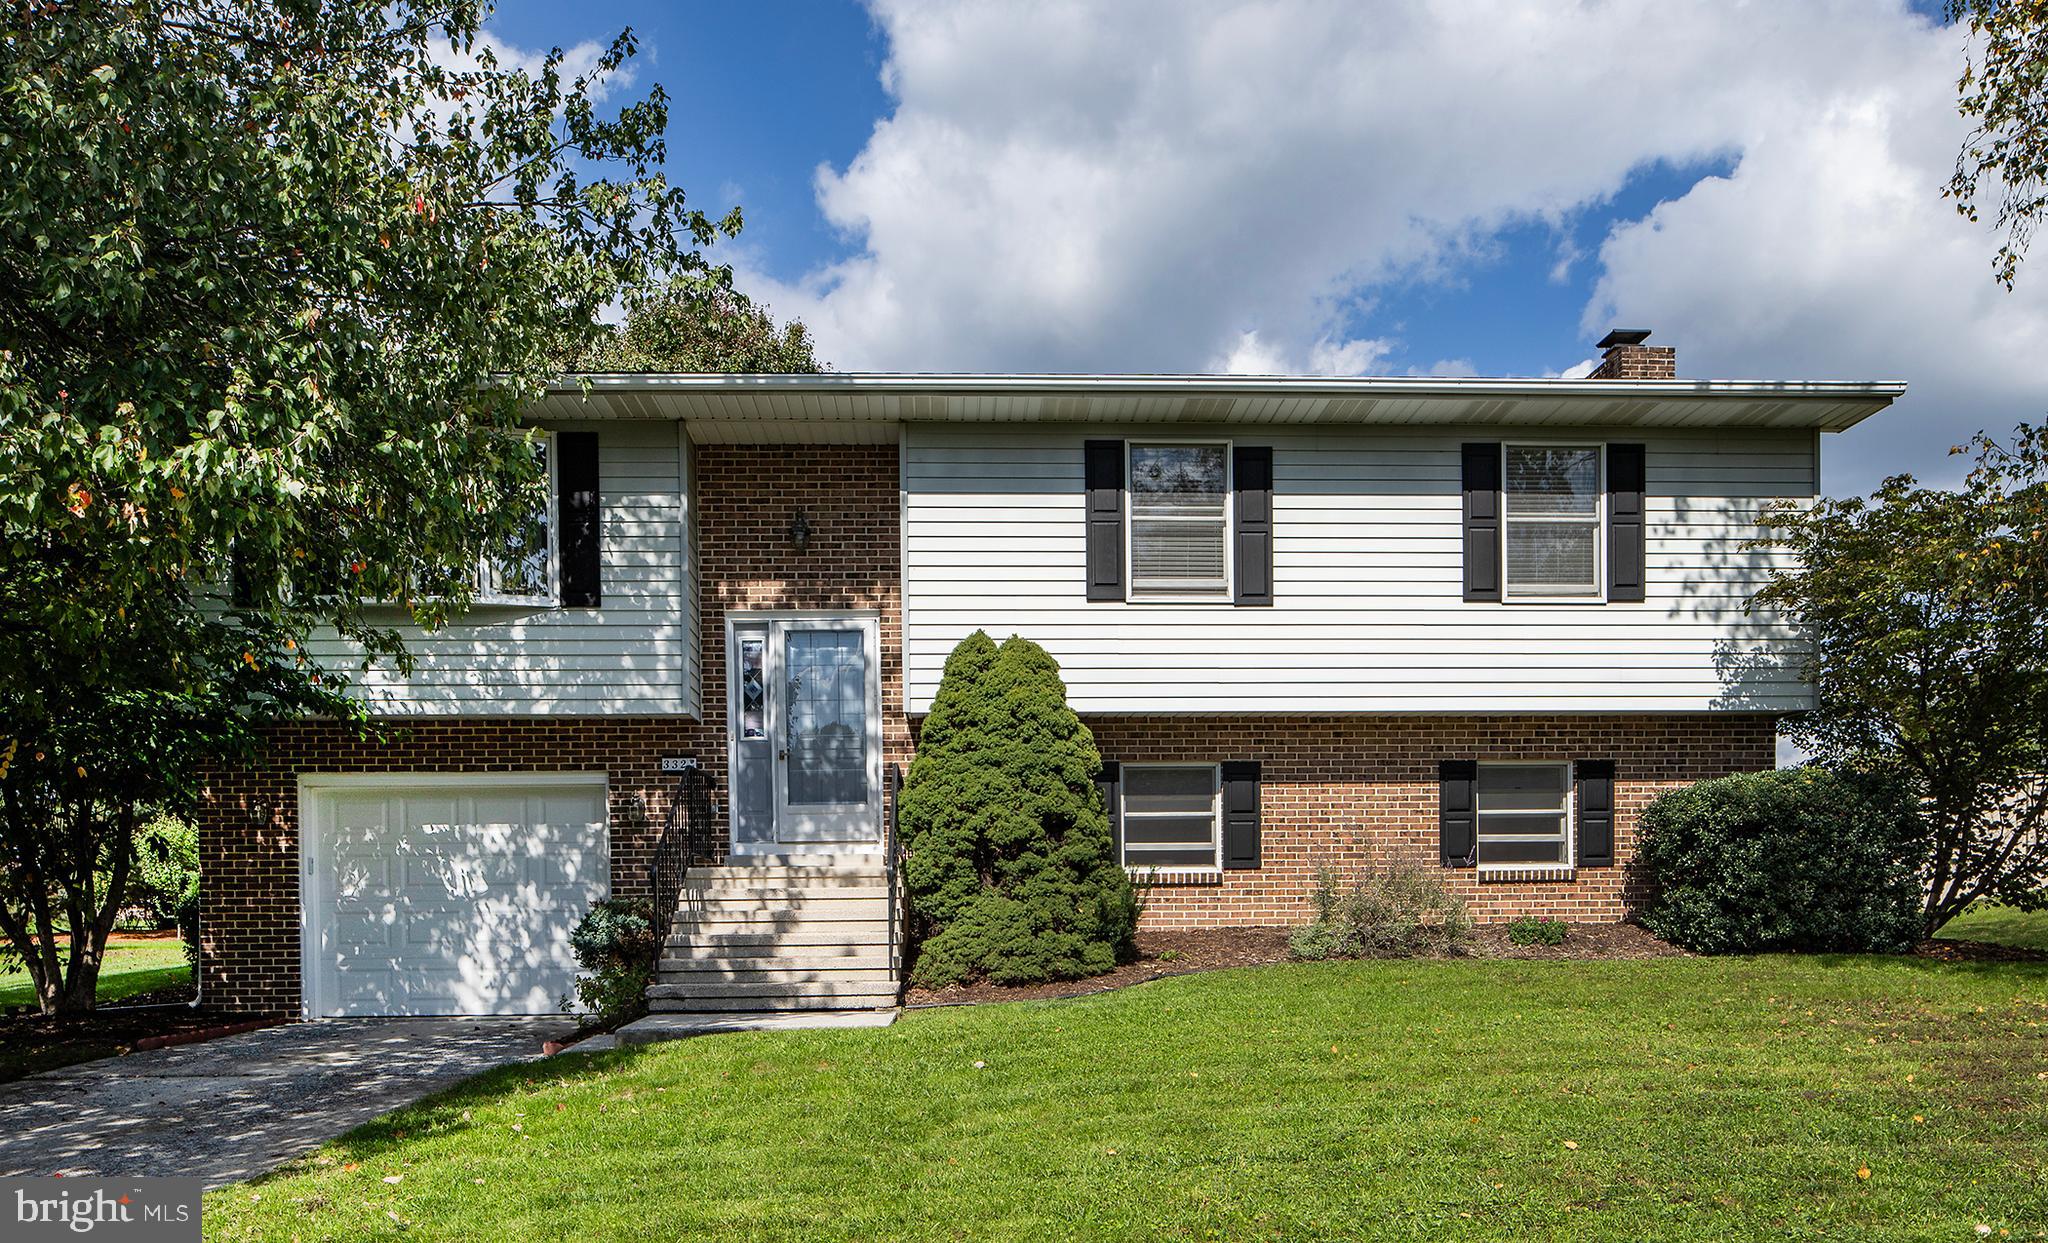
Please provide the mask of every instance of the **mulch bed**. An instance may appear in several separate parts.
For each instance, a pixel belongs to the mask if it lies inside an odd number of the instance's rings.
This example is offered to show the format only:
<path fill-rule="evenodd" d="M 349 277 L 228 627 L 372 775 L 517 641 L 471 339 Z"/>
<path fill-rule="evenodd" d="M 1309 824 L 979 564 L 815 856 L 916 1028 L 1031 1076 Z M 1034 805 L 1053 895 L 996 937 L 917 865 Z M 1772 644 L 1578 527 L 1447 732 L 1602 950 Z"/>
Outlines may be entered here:
<path fill-rule="evenodd" d="M 1628 960 L 1688 956 L 1688 952 L 1659 939 L 1639 925 L 1622 923 L 1569 923 L 1564 941 L 1557 945 L 1517 945 L 1508 940 L 1506 925 L 1485 925 L 1476 932 L 1477 957 L 1540 960 Z"/>
<path fill-rule="evenodd" d="M 27 1006 L 0 1016 L 0 1083 L 62 1066 L 130 1052 L 140 1040 L 200 1032 L 245 1020 L 253 1016 L 206 1009 L 194 1010 L 183 1003 L 192 999 L 190 983 L 121 999 L 84 1016 L 48 1019 Z"/>
<path fill-rule="evenodd" d="M 1002 1001 L 1056 999 L 1089 995 L 1167 977 L 1221 969 L 1263 965 L 1290 961 L 1285 928 L 1223 928 L 1219 929 L 1140 933 L 1138 960 L 1095 978 L 1024 986 L 1006 986 L 989 983 L 936 989 L 910 988 L 905 995 L 906 1007 L 976 1004 Z M 1570 924 L 1562 945 L 1517 946 L 1508 942 L 1504 926 L 1483 927 L 1477 934 L 1476 957 L 1527 959 L 1642 959 L 1685 955 L 1685 951 L 1665 943 L 1634 924 Z"/>
<path fill-rule="evenodd" d="M 2048 962 L 2048 953 L 2040 950 L 1967 940 L 1930 939 L 1919 942 L 1911 952 L 1912 956 L 1952 962 Z"/>

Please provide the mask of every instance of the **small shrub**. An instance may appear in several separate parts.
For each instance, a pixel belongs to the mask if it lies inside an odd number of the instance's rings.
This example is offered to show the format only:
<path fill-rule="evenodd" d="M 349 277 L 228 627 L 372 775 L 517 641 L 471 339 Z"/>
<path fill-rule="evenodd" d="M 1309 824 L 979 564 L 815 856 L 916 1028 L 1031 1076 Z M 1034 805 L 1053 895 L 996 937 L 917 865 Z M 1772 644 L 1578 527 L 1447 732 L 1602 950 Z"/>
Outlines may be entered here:
<path fill-rule="evenodd" d="M 651 979 L 659 944 L 651 903 L 643 899 L 603 899 L 593 904 L 571 933 L 570 944 L 579 966 L 587 973 L 575 982 L 577 999 L 605 1026 L 612 1026 L 638 1015 L 644 1007 L 645 991 Z M 563 998 L 563 1009 L 572 1009 L 571 1000 Z"/>
<path fill-rule="evenodd" d="M 1563 920 L 1522 917 L 1509 922 L 1506 928 L 1507 939 L 1513 944 L 1520 946 L 1540 945 L 1555 946 L 1563 943 L 1567 936 L 1567 926 Z"/>
<path fill-rule="evenodd" d="M 197 832 L 194 826 L 174 816 L 160 814 L 135 832 L 133 842 L 134 857 L 127 897 L 132 904 L 147 911 L 156 928 L 176 927 L 180 908 L 198 890 L 199 874 Z"/>
<path fill-rule="evenodd" d="M 1347 889 L 1328 868 L 1321 869 L 1312 898 L 1317 918 L 1290 933 L 1290 949 L 1295 957 L 1307 960 L 1349 957 L 1455 956 L 1469 950 L 1474 926 L 1466 902 L 1450 891 L 1441 877 L 1408 861 L 1370 875 Z"/>
<path fill-rule="evenodd" d="M 1688 950 L 1709 954 L 1777 951 L 1886 952 L 1902 950 L 1918 939 L 1924 892 L 1918 876 L 1928 850 L 1927 831 L 1909 787 L 1888 777 L 1806 768 L 1716 778 L 1664 794 L 1644 810 L 1638 856 L 1655 890 L 1641 917 L 1649 931 Z"/>
<path fill-rule="evenodd" d="M 1167 949 L 1160 952 L 1157 959 L 1161 963 L 1170 963 L 1179 961 L 1183 956 L 1179 950 L 1173 949 Z"/>

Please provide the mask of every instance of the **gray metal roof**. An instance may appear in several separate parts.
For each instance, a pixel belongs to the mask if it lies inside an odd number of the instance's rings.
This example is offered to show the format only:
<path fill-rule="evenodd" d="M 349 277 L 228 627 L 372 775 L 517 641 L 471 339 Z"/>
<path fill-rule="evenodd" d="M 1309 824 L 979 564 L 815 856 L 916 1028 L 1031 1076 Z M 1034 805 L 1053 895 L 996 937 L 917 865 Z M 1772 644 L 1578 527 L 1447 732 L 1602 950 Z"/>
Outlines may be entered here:
<path fill-rule="evenodd" d="M 1427 378 L 1165 375 L 824 373 L 800 375 L 716 374 L 599 374 L 564 377 L 533 410 L 539 419 L 683 419 L 697 440 L 894 440 L 894 424 L 905 422 L 1543 426 L 1814 429 L 1840 432 L 1891 404 L 1906 388 L 1900 382 Z"/>

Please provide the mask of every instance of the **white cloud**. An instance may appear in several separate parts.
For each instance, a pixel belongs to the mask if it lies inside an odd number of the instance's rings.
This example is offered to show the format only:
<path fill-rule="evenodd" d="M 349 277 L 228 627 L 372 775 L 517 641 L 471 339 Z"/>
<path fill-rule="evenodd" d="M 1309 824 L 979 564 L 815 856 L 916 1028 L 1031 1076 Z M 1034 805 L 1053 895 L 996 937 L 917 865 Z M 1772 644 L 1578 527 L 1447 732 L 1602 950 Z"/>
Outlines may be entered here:
<path fill-rule="evenodd" d="M 1937 194 L 1961 131 L 1952 106 L 1962 40 L 1891 1 L 1827 0 L 1809 4 L 1341 4 L 1304 0 L 1132 0 L 1112 6 L 1063 0 L 1027 7 L 874 0 L 890 49 L 882 77 L 896 104 L 848 166 L 817 171 L 819 206 L 855 248 L 850 258 L 784 286 L 742 269 L 747 286 L 814 327 L 823 355 L 846 369 L 1365 370 L 1400 354 L 1399 329 L 1370 300 L 1393 281 L 1469 280 L 1471 260 L 1497 249 L 1502 228 L 1603 210 L 1633 171 L 1655 161 L 1733 160 L 1733 170 L 1615 230 L 1595 259 L 1558 242 L 1556 276 L 1593 261 L 1603 275 L 1581 330 L 1588 341 L 1614 316 L 1652 326 L 1688 375 L 1903 376 L 1919 389 L 1899 410 L 1845 441 L 1849 483 L 1867 482 L 1874 462 L 2048 405 L 2027 366 L 2043 354 L 2048 262 L 2013 296 L 1989 281 L 1990 234 L 1960 222 Z M 1440 366 L 1486 364 L 1487 342 L 1474 341 Z"/>

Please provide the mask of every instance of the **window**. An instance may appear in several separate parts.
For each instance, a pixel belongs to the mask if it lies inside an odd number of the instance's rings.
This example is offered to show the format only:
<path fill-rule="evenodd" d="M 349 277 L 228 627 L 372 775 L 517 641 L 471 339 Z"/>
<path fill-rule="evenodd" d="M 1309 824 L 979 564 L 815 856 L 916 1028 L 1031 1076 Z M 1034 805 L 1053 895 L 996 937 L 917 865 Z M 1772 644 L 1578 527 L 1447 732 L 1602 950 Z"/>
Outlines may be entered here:
<path fill-rule="evenodd" d="M 525 518 L 499 548 L 485 554 L 478 563 L 476 600 L 481 603 L 550 604 L 557 598 L 557 579 L 554 553 L 555 491 L 550 437 L 542 436 L 533 441 L 534 452 L 542 468 L 544 492 L 534 498 L 508 498 L 508 502 L 526 506 Z"/>
<path fill-rule="evenodd" d="M 1510 445 L 1504 446 L 1505 540 L 1506 595 L 1511 598 L 1538 599 L 1600 598 L 1600 541 L 1602 490 L 1602 450 L 1596 446 Z"/>
<path fill-rule="evenodd" d="M 1228 569 L 1230 479 L 1227 443 L 1136 443 L 1128 444 L 1130 593 L 1134 597 L 1207 597 L 1228 595 L 1230 588 Z"/>
<path fill-rule="evenodd" d="M 1122 794 L 1122 863 L 1129 868 L 1215 868 L 1219 866 L 1220 810 L 1219 768 L 1215 765 L 1122 765 L 1121 770 Z"/>
<path fill-rule="evenodd" d="M 1480 866 L 1556 866 L 1570 863 L 1571 780 L 1569 763 L 1480 763 L 1477 784 L 1477 860 Z"/>

